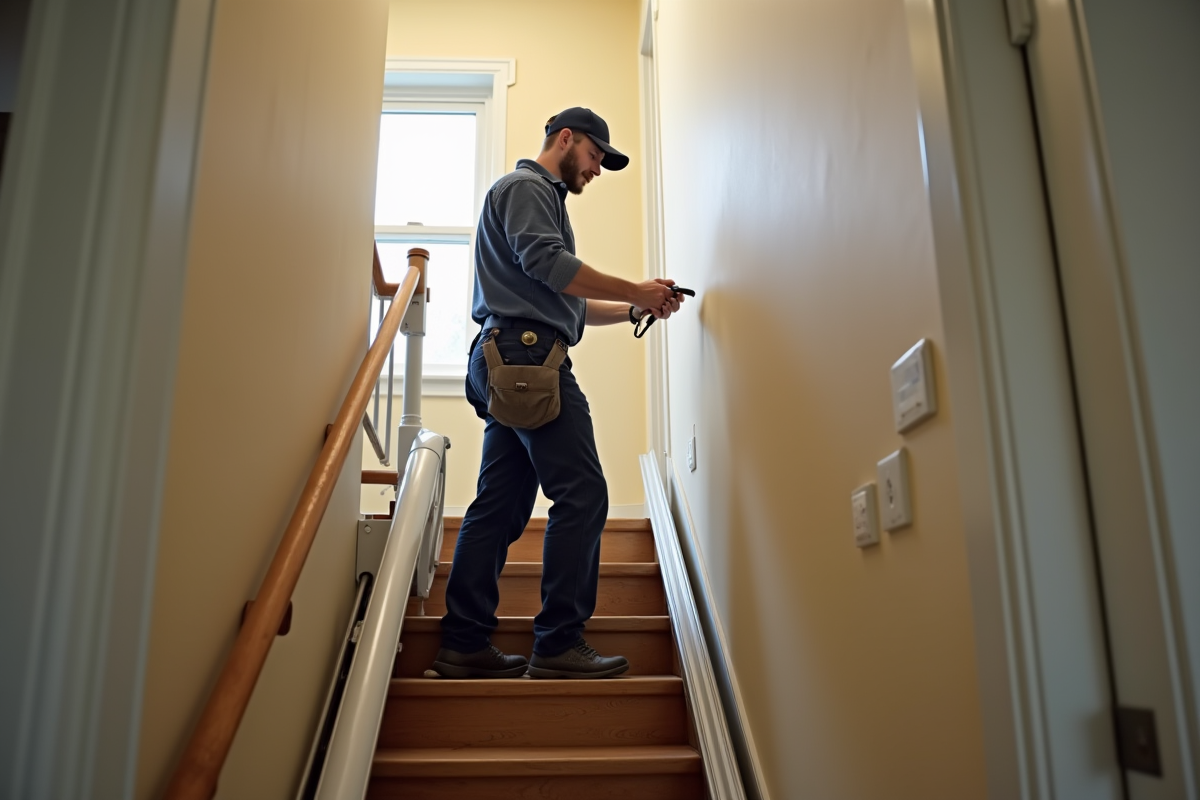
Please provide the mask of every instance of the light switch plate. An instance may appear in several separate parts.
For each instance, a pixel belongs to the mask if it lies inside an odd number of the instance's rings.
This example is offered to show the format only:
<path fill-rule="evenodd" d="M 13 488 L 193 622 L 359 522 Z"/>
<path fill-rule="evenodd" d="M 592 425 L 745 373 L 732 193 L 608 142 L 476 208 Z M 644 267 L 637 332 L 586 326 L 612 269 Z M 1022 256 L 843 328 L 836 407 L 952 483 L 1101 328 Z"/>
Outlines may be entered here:
<path fill-rule="evenodd" d="M 875 484 L 870 483 L 855 489 L 852 493 L 852 513 L 854 538 L 856 546 L 863 548 L 879 543 L 880 537 L 877 510 Z"/>
<path fill-rule="evenodd" d="M 902 448 L 877 463 L 877 473 L 881 526 L 885 531 L 892 531 L 909 526 L 913 522 L 907 449 Z"/>
<path fill-rule="evenodd" d="M 932 367 L 931 346 L 928 340 L 922 339 L 901 357 L 891 368 L 891 379 L 894 419 L 897 432 L 906 432 L 936 413 L 937 409 Z"/>

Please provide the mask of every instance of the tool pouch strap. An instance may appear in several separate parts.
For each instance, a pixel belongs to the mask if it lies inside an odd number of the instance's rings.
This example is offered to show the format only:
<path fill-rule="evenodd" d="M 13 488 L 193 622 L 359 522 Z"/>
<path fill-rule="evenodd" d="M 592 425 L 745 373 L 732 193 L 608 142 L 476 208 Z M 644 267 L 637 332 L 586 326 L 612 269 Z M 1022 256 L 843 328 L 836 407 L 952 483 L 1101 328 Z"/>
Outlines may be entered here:
<path fill-rule="evenodd" d="M 483 352 L 488 368 L 488 414 L 507 427 L 526 429 L 535 429 L 557 418 L 560 412 L 559 369 L 567 354 L 567 344 L 557 339 L 542 366 L 505 364 L 493 339 L 489 338 L 482 344 Z"/>

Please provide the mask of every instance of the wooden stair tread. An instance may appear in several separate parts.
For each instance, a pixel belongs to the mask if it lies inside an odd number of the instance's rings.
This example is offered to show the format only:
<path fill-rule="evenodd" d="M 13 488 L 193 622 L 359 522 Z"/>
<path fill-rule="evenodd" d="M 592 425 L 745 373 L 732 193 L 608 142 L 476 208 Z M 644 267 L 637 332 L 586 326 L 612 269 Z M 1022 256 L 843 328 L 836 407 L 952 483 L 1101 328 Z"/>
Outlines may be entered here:
<path fill-rule="evenodd" d="M 653 533 L 649 518 L 638 518 L 636 519 L 606 519 L 604 531 L 627 531 Z M 524 531 L 544 531 L 548 522 L 548 518 L 532 518 L 527 525 Z M 458 530 L 461 526 L 463 518 L 447 516 L 444 520 L 443 531 Z"/>
<path fill-rule="evenodd" d="M 701 760 L 697 750 L 685 744 L 651 746 L 536 747 L 381 749 L 375 753 L 372 772 L 373 777 L 431 777 L 538 776 L 552 774 L 590 775 L 639 774 L 684 774 L 701 772 Z"/>
<path fill-rule="evenodd" d="M 683 694 L 682 678 L 675 676 L 633 676 L 606 679 L 586 680 L 537 680 L 526 677 L 504 680 L 424 678 L 395 678 L 390 681 L 388 697 L 420 696 L 425 697 L 581 697 L 611 697 Z"/>
<path fill-rule="evenodd" d="M 653 562 L 601 562 L 599 566 L 599 577 L 656 577 L 660 575 L 660 568 L 658 564 Z M 543 564 L 539 562 L 508 562 L 503 569 L 501 577 L 541 577 L 543 570 Z M 452 564 L 444 561 L 438 565 L 435 575 L 440 576 L 449 576 Z"/>
<path fill-rule="evenodd" d="M 585 635 L 593 633 L 624 632 L 667 632 L 671 630 L 670 617 L 663 615 L 649 616 L 617 616 L 593 617 L 587 621 Z M 403 627 L 403 634 L 414 633 L 440 633 L 441 616 L 405 616 Z M 505 616 L 498 617 L 497 633 L 532 633 L 534 616 Z"/>
<path fill-rule="evenodd" d="M 630 675 L 674 675 L 674 647 L 670 618 L 663 615 L 649 616 L 595 616 L 588 620 L 584 636 L 601 652 L 610 655 L 618 654 L 626 656 L 631 664 Z M 410 615 L 405 618 L 401 639 L 403 647 L 397 657 L 394 672 L 395 677 L 420 677 L 429 669 L 440 646 L 441 636 L 441 616 L 418 616 L 410 607 Z M 507 653 L 529 655 L 533 644 L 533 616 L 514 616 L 499 616 L 498 626 L 492 637 L 492 643 Z"/>

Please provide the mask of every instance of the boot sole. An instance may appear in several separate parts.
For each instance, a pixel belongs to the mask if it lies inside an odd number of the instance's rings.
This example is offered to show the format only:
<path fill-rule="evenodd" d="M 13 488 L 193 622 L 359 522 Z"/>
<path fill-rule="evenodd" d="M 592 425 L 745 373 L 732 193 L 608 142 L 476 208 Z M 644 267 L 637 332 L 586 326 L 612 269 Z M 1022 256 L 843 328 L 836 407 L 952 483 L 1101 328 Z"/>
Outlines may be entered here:
<path fill-rule="evenodd" d="M 460 665 L 456 665 L 435 661 L 431 667 L 442 677 L 456 679 L 467 679 L 471 678 L 492 679 L 519 678 L 526 674 L 527 665 L 503 670 L 489 670 Z"/>
<path fill-rule="evenodd" d="M 618 676 L 629 670 L 629 663 L 600 672 L 584 672 L 529 666 L 527 671 L 529 676 L 536 679 L 598 679 Z"/>

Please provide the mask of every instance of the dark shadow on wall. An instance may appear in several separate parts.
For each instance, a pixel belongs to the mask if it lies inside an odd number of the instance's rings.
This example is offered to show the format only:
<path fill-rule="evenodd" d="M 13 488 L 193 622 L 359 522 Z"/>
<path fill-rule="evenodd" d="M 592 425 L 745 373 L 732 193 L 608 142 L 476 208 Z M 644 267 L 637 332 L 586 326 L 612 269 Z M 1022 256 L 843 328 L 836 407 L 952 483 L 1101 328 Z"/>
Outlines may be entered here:
<path fill-rule="evenodd" d="M 8 133 L 12 114 L 9 112 L 0 112 L 0 181 L 2 183 L 3 175 L 4 152 L 5 154 Z"/>
<path fill-rule="evenodd" d="M 3 177 L 6 145 L 15 106 L 23 47 L 31 4 L 31 0 L 4 0 L 0 5 L 0 181 Z"/>

